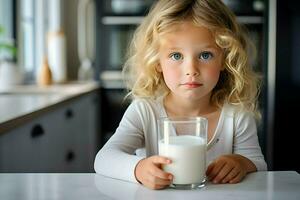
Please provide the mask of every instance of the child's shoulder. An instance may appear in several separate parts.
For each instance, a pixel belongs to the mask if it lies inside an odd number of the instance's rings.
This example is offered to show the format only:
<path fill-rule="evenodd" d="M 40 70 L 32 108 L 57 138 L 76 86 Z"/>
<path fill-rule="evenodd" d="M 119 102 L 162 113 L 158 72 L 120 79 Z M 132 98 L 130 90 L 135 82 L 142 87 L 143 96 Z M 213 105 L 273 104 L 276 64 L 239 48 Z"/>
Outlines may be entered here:
<path fill-rule="evenodd" d="M 159 99 L 151 98 L 135 98 L 134 100 L 133 98 L 132 104 L 141 105 L 148 105 L 159 104 L 160 102 L 160 100 Z"/>
<path fill-rule="evenodd" d="M 137 98 L 135 99 L 134 99 L 128 109 L 128 112 L 133 113 L 131 114 L 137 115 L 144 121 L 148 123 L 152 120 L 162 116 L 165 116 L 165 112 L 162 104 L 160 100 L 159 99 L 147 98 Z"/>
<path fill-rule="evenodd" d="M 143 110 L 160 110 L 162 105 L 161 102 L 162 102 L 160 98 L 155 99 L 153 98 L 136 98 L 132 101 L 131 106 L 132 106 L 136 108 L 136 109 Z"/>
<path fill-rule="evenodd" d="M 230 111 L 231 115 L 233 120 L 230 122 L 233 122 L 234 132 L 236 136 L 240 136 L 246 133 L 255 133 L 257 130 L 257 125 L 258 121 L 256 121 L 255 114 L 252 112 L 238 105 L 227 104 L 225 108 Z"/>
<path fill-rule="evenodd" d="M 251 120 L 255 118 L 254 115 L 255 117 L 254 113 L 246 109 L 241 106 L 227 103 L 228 104 L 224 104 L 222 109 L 223 109 L 226 114 L 232 116 L 230 117 L 234 117 L 235 120 Z"/>

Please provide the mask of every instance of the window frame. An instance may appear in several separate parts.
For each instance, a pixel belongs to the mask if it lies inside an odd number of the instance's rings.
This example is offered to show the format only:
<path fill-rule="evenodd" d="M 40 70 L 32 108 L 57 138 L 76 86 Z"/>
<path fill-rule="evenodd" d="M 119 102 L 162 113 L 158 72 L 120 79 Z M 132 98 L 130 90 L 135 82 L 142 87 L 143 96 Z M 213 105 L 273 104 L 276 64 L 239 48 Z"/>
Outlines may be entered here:
<path fill-rule="evenodd" d="M 46 54 L 46 33 L 48 29 L 48 13 L 47 9 L 48 1 L 46 0 L 17 0 L 18 10 L 18 18 L 17 23 L 19 28 L 18 32 L 19 44 L 19 52 L 18 56 L 19 60 L 19 64 L 23 69 L 25 77 L 24 83 L 31 83 L 36 82 L 39 71 L 40 66 L 42 65 L 43 59 Z"/>

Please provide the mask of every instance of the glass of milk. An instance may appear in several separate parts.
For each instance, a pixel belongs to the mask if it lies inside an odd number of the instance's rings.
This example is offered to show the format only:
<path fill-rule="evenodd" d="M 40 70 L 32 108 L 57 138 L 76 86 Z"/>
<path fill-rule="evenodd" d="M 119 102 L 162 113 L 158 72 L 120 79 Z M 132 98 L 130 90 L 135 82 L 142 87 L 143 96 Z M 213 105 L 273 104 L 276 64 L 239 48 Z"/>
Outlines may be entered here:
<path fill-rule="evenodd" d="M 163 170 L 172 174 L 173 174 L 173 183 L 169 186 L 176 189 L 194 189 L 201 188 L 205 185 L 206 157 L 207 131 L 207 119 L 202 117 L 187 117 L 169 118 L 167 117 L 158 119 L 159 128 L 158 126 L 158 145 L 159 155 L 167 157 L 171 159 L 173 163 L 163 166 Z"/>

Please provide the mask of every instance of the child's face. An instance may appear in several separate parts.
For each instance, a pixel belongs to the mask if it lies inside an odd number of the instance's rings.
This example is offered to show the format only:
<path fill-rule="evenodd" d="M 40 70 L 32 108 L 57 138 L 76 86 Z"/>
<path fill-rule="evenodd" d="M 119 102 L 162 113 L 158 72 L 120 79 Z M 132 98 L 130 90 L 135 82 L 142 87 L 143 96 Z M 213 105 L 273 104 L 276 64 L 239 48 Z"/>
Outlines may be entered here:
<path fill-rule="evenodd" d="M 187 99 L 194 100 L 199 100 L 205 98 L 210 98 L 211 92 L 216 85 L 218 81 L 223 62 L 223 56 L 222 51 L 215 43 L 214 37 L 209 30 L 203 27 L 196 27 L 190 22 L 185 22 L 180 25 L 176 25 L 175 30 L 171 33 L 167 33 L 162 36 L 160 40 L 159 57 L 160 64 L 159 69 L 163 74 L 164 80 L 173 95 Z"/>

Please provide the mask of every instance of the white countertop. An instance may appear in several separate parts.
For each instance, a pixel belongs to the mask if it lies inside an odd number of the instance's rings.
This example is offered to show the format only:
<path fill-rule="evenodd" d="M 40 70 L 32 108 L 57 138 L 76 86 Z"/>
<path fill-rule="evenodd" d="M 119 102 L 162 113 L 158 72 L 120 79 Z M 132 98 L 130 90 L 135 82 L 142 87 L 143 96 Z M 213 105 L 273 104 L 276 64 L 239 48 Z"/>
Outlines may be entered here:
<path fill-rule="evenodd" d="M 9 88 L 5 90 L 1 89 L 0 92 L 0 134 L 4 129 L 4 123 L 9 122 L 21 117 L 28 115 L 59 103 L 74 97 L 94 90 L 100 87 L 97 82 L 87 82 L 85 83 L 73 82 L 65 84 L 57 85 L 53 85 L 46 87 L 40 87 L 36 85 L 22 85 Z"/>
<path fill-rule="evenodd" d="M 215 200 L 278 200 L 300 200 L 300 176 L 297 172 L 291 171 L 285 171 L 283 172 L 258 172 L 250 174 L 240 183 L 236 184 L 214 184 L 208 183 L 205 188 L 197 190 L 176 190 L 172 189 L 156 190 L 150 190 L 138 184 L 113 179 L 92 173 L 78 174 L 71 173 L 67 174 L 46 174 L 48 173 L 41 174 L 37 173 L 31 174 L 22 173 L 14 174 L 0 174 L 0 200 L 55 200 L 92 200 L 115 199 L 140 199 L 145 200 L 149 199 L 190 200 L 196 199 Z"/>

